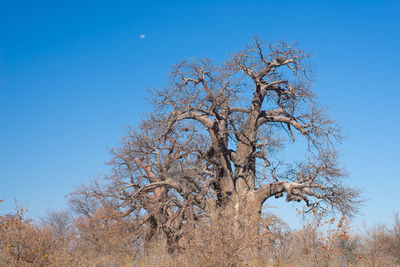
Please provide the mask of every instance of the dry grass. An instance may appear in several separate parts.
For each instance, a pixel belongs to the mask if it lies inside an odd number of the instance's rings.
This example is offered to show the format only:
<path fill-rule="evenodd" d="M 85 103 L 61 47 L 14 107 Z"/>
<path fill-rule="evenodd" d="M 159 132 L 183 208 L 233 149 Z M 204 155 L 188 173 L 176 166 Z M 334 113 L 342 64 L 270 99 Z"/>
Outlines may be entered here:
<path fill-rule="evenodd" d="M 181 238 L 173 254 L 168 254 L 163 236 L 157 235 L 146 243 L 144 239 L 145 228 L 134 228 L 129 220 L 109 220 L 103 210 L 98 210 L 93 217 L 77 217 L 72 219 L 68 213 L 54 213 L 38 225 L 25 219 L 23 209 L 17 209 L 14 214 L 0 217 L 0 266 L 147 266 L 287 266 L 400 266 L 400 223 L 397 215 L 392 226 L 367 227 L 360 233 L 351 233 L 344 218 L 338 221 L 322 219 L 324 214 L 315 213 L 315 217 L 297 231 L 292 231 L 278 218 L 271 215 L 263 218 L 259 236 L 245 237 L 235 235 L 231 223 L 223 219 L 218 223 L 211 226 L 207 222 L 199 223 L 198 228 L 190 234 Z"/>

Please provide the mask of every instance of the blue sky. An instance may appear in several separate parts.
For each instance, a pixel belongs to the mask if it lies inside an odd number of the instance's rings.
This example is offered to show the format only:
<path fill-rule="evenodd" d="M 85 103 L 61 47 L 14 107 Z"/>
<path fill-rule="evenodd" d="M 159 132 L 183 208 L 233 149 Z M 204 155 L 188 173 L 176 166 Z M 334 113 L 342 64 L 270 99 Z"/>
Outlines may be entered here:
<path fill-rule="evenodd" d="M 5 200 L 0 206 L 0 214 L 11 212 L 15 201 L 28 207 L 30 216 L 36 218 L 44 215 L 46 211 L 67 207 L 65 196 L 76 186 L 107 173 L 106 163 L 110 158 L 107 147 L 115 146 L 123 135 L 127 126 L 135 126 L 150 108 L 144 99 L 147 95 L 146 89 L 163 86 L 172 65 L 191 57 L 206 57 L 221 61 L 240 49 L 254 34 L 271 41 L 280 40 L 297 41 L 299 46 L 312 52 L 316 81 L 313 86 L 322 103 L 331 106 L 330 114 L 341 124 L 347 137 L 341 148 L 342 159 L 350 174 L 348 184 L 364 189 L 363 197 L 368 200 L 362 210 L 363 214 L 354 219 L 355 225 L 390 222 L 394 211 L 400 212 L 398 189 L 400 185 L 399 143 L 400 53 L 400 1 L 127 1 L 0 1 L 0 198 Z M 281 208 L 281 201 L 269 204 L 278 208 L 270 209 L 294 225 L 298 221 L 291 208 Z"/>

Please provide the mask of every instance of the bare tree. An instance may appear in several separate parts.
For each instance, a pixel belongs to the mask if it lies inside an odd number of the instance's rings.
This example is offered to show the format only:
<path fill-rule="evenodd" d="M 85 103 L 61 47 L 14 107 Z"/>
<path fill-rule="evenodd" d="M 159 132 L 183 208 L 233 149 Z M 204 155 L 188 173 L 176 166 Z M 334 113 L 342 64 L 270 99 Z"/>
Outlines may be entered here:
<path fill-rule="evenodd" d="M 40 223 L 42 226 L 51 228 L 57 236 L 61 236 L 65 234 L 71 230 L 72 226 L 72 220 L 73 220 L 71 212 L 68 210 L 61 210 L 59 211 L 52 211 L 47 213 L 46 217 L 40 219 Z"/>
<path fill-rule="evenodd" d="M 130 130 L 127 136 L 123 139 L 121 147 L 112 149 L 113 158 L 110 163 L 112 167 L 112 174 L 106 179 L 110 182 L 102 185 L 98 180 L 87 186 L 83 186 L 73 193 L 70 200 L 75 211 L 88 217 L 92 216 L 94 212 L 100 208 L 108 211 L 108 221 L 117 220 L 128 217 L 132 222 L 132 230 L 136 230 L 143 225 L 146 225 L 145 243 L 149 243 L 154 238 L 165 240 L 170 253 L 174 251 L 180 238 L 187 232 L 192 230 L 199 219 L 204 216 L 204 197 L 207 193 L 204 179 L 204 172 L 200 168 L 198 153 L 206 149 L 204 137 L 188 124 L 183 124 L 178 127 L 170 127 L 168 136 L 163 136 L 166 125 L 162 126 L 162 122 L 156 124 L 154 117 L 144 121 L 137 130 Z"/>
<path fill-rule="evenodd" d="M 204 59 L 181 63 L 173 67 L 168 85 L 164 89 L 154 90 L 151 100 L 155 110 L 137 131 L 131 131 L 120 148 L 114 149 L 113 170 L 108 187 L 100 189 L 99 185 L 84 193 L 97 197 L 101 204 L 119 211 L 119 216 L 131 216 L 139 223 L 149 225 L 149 237 L 159 228 L 168 238 L 178 240 L 186 229 L 193 229 L 199 221 L 205 218 L 212 224 L 222 216 L 232 220 L 226 227 L 234 228 L 236 237 L 241 239 L 258 234 L 263 203 L 272 197 L 285 197 L 287 201 L 303 202 L 311 209 L 328 208 L 346 215 L 354 214 L 359 203 L 358 191 L 344 185 L 342 181 L 345 174 L 337 159 L 336 144 L 342 139 L 339 127 L 326 115 L 326 109 L 318 104 L 311 88 L 309 54 L 286 42 L 265 46 L 255 37 L 254 42 L 222 64 L 218 65 Z M 278 158 L 280 149 L 299 140 L 305 140 L 305 160 L 288 162 Z"/>
<path fill-rule="evenodd" d="M 203 152 L 205 168 L 212 171 L 212 188 L 216 195 L 215 207 L 226 208 L 241 221 L 258 215 L 263 203 L 269 198 L 286 196 L 286 201 L 304 201 L 309 207 L 316 207 L 327 204 L 345 214 L 350 214 L 355 212 L 357 191 L 342 185 L 341 180 L 344 174 L 336 159 L 335 145 L 341 138 L 340 131 L 333 121 L 326 116 L 324 108 L 318 105 L 310 87 L 308 54 L 288 43 L 282 42 L 265 48 L 256 38 L 254 44 L 234 56 L 222 66 L 213 65 L 210 61 L 200 60 L 190 63 L 184 62 L 174 67 L 171 77 L 171 83 L 163 90 L 159 90 L 153 100 L 159 117 L 169 122 L 164 134 L 168 135 L 171 127 L 189 119 L 197 122 L 196 126 L 209 135 L 207 151 Z M 280 162 L 273 162 L 273 153 L 287 141 L 295 142 L 297 137 L 304 137 L 308 142 L 308 159 L 303 162 L 297 162 L 278 175 Z M 281 133 L 286 133 L 290 139 L 284 139 Z"/>

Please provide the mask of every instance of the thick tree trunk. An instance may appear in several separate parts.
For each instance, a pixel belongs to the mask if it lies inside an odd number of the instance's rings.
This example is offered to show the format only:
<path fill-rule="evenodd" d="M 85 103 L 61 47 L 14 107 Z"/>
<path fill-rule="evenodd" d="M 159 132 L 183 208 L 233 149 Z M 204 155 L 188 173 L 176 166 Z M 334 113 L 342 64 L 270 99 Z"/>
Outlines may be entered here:
<path fill-rule="evenodd" d="M 210 218 L 213 225 L 213 227 L 219 227 L 222 234 L 231 237 L 230 241 L 236 243 L 231 245 L 238 250 L 235 252 L 243 263 L 248 262 L 257 255 L 258 251 L 259 230 L 261 214 L 261 203 L 256 197 L 253 191 L 249 191 L 244 195 L 240 195 L 236 193 L 232 194 L 222 207 L 216 207 L 216 214 L 219 215 L 215 218 Z"/>
<path fill-rule="evenodd" d="M 244 195 L 236 195 L 232 203 L 234 207 L 233 213 L 234 219 L 234 224 L 235 237 L 245 243 L 250 243 L 246 245 L 251 246 L 251 241 L 258 237 L 261 209 L 260 204 L 255 197 L 252 191 L 250 191 Z"/>

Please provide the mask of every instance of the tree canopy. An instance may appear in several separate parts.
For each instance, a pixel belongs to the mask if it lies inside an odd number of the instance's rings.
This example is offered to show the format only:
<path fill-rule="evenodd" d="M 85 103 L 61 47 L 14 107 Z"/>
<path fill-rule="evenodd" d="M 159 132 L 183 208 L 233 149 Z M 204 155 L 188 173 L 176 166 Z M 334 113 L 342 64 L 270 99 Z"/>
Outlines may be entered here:
<path fill-rule="evenodd" d="M 226 226 L 233 227 L 238 239 L 258 232 L 263 203 L 272 197 L 279 198 L 283 197 L 288 201 L 304 202 L 308 209 L 330 209 L 348 216 L 355 213 L 359 204 L 359 191 L 343 184 L 345 172 L 339 163 L 336 148 L 342 137 L 340 127 L 327 115 L 325 107 L 319 104 L 312 88 L 310 54 L 298 48 L 295 44 L 283 42 L 265 45 L 257 37 L 250 44 L 221 64 L 203 58 L 182 62 L 172 68 L 166 87 L 149 92 L 153 109 L 137 129 L 131 129 L 118 148 L 112 149 L 113 157 L 111 161 L 112 171 L 105 181 L 82 187 L 71 199 L 76 210 L 90 214 L 90 205 L 101 206 L 110 211 L 110 216 L 132 218 L 136 225 L 148 225 L 148 241 L 157 233 L 162 233 L 166 238 L 168 244 L 173 244 L 201 222 L 216 223 L 221 217 L 233 219 Z M 290 162 L 278 157 L 286 145 L 304 139 L 304 160 Z"/>

